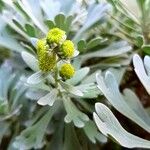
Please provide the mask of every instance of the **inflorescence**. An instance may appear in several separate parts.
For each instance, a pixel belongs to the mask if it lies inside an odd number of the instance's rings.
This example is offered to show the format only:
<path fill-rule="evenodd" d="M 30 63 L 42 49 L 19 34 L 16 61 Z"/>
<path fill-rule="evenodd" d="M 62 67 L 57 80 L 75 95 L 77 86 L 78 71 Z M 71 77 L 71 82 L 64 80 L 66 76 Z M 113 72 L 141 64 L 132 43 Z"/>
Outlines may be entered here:
<path fill-rule="evenodd" d="M 40 70 L 44 72 L 48 72 L 55 68 L 58 61 L 61 60 L 69 60 L 74 56 L 75 48 L 73 42 L 69 40 L 66 40 L 67 36 L 66 37 L 66 32 L 58 28 L 54 28 L 50 30 L 47 35 L 46 38 L 42 39 L 39 39 L 37 43 L 37 49 L 38 61 Z M 60 69 L 59 72 L 60 76 L 64 79 L 69 79 L 74 76 L 75 71 L 74 67 L 69 63 L 68 62 L 64 64 L 63 64 Z"/>

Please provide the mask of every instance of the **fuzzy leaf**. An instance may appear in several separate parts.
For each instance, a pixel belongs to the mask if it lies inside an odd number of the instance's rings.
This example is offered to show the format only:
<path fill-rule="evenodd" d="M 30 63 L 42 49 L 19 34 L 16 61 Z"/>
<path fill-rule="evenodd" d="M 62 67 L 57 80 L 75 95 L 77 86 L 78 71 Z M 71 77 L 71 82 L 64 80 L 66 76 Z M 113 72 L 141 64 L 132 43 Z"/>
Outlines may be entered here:
<path fill-rule="evenodd" d="M 136 53 L 133 57 L 133 61 L 134 69 L 138 77 L 149 94 L 150 94 L 150 76 L 148 76 L 145 69 L 146 66 L 147 70 L 149 70 L 147 66 L 149 66 L 148 56 L 146 57 L 145 58 L 144 63 L 146 64 L 145 67 L 142 60 Z M 149 71 L 148 72 L 149 74 Z"/>
<path fill-rule="evenodd" d="M 67 114 L 65 117 L 65 119 L 64 119 L 66 123 L 70 123 L 72 120 L 75 126 L 80 128 L 84 127 L 86 121 L 87 122 L 89 120 L 88 116 L 79 110 L 78 109 L 75 105 L 69 98 L 65 97 L 63 100 L 64 104 Z"/>
<path fill-rule="evenodd" d="M 128 118 L 135 122 L 136 123 L 144 129 L 149 132 L 150 132 L 150 118 L 149 121 L 145 121 L 144 118 L 140 117 L 138 113 L 137 115 L 137 111 L 136 111 L 127 103 L 125 99 L 130 98 L 131 98 L 131 97 L 124 98 L 124 96 L 120 93 L 119 89 L 118 84 L 114 76 L 111 72 L 107 71 L 104 78 L 101 74 L 97 74 L 96 78 L 98 85 L 98 87 L 102 92 L 107 99 L 117 110 Z M 143 112 L 144 108 L 140 106 L 137 108 L 141 109 L 140 108 L 143 110 L 138 110 L 142 112 Z M 137 98 L 133 97 L 132 95 L 132 99 L 133 98 L 135 98 L 134 101 L 136 102 Z M 136 105 L 140 102 L 135 103 L 135 105 Z M 130 100 L 131 101 L 133 102 L 133 100 Z"/>
<path fill-rule="evenodd" d="M 100 141 L 102 143 L 106 143 L 107 142 L 107 138 L 99 132 L 98 131 L 93 121 L 89 120 L 91 121 L 88 121 L 85 125 L 83 129 L 88 138 L 94 143 L 96 143 L 96 140 Z"/>
<path fill-rule="evenodd" d="M 77 96 L 83 96 L 83 93 L 75 87 L 71 85 L 61 81 L 60 83 L 63 88 L 70 93 Z"/>
<path fill-rule="evenodd" d="M 94 51 L 96 52 L 91 52 L 84 55 L 83 56 L 82 58 L 84 61 L 91 58 L 96 57 L 108 57 L 117 56 L 128 52 L 132 50 L 132 47 L 125 41 L 121 41 L 114 43 L 109 46 L 106 48 L 100 50 Z"/>
<path fill-rule="evenodd" d="M 31 54 L 27 52 L 22 52 L 21 55 L 26 64 L 34 71 L 38 71 L 39 69 L 38 64 L 38 60 Z"/>
<path fill-rule="evenodd" d="M 110 136 L 112 137 L 121 145 L 128 148 L 137 148 L 135 147 L 142 148 L 150 148 L 150 141 L 146 140 L 131 134 L 124 129 L 120 124 L 116 118 L 110 110 L 110 109 L 103 104 L 101 103 L 96 103 L 95 107 L 96 111 L 97 112 L 93 114 L 95 122 L 98 127 L 99 130 L 106 136 Z"/>
<path fill-rule="evenodd" d="M 22 131 L 20 135 L 16 137 L 16 139 L 13 144 L 14 148 L 19 148 L 21 147 L 23 149 L 30 149 L 34 148 L 35 149 L 42 148 L 44 143 L 43 142 L 44 135 L 46 131 L 48 125 L 53 115 L 58 108 L 58 105 L 55 105 L 55 107 L 51 107 L 45 115 L 37 122 L 31 126 Z"/>
<path fill-rule="evenodd" d="M 38 39 L 33 37 L 31 38 L 30 39 L 30 40 L 32 44 L 35 48 L 37 47 L 37 43 Z"/>
<path fill-rule="evenodd" d="M 74 76 L 70 79 L 65 82 L 68 83 L 72 85 L 75 85 L 82 81 L 87 75 L 89 73 L 90 69 L 87 67 L 85 67 L 81 69 L 76 71 Z"/>
<path fill-rule="evenodd" d="M 38 72 L 37 72 L 33 74 L 29 77 L 28 76 L 27 83 L 30 84 L 37 84 L 43 81 L 48 75 L 47 73 L 44 73 L 40 71 Z"/>
<path fill-rule="evenodd" d="M 71 124 L 66 124 L 65 127 L 65 138 L 63 150 L 81 150 L 81 148 L 78 138 L 76 134 L 75 129 Z"/>
<path fill-rule="evenodd" d="M 57 97 L 58 91 L 59 90 L 54 89 L 49 93 L 47 94 L 43 97 L 39 99 L 37 103 L 40 105 L 45 106 L 46 105 L 53 106 L 54 103 Z"/>

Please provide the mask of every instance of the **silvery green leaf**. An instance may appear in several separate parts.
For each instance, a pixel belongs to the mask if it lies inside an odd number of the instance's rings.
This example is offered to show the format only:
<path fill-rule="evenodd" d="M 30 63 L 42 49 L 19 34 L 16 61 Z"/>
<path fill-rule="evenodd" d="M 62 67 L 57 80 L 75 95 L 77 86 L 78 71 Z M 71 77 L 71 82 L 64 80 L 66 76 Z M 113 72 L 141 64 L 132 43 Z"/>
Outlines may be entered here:
<path fill-rule="evenodd" d="M 81 97 L 84 98 L 89 99 L 93 99 L 98 97 L 98 95 L 102 95 L 102 94 L 99 89 L 95 88 L 95 89 L 88 90 L 88 91 L 83 93 L 85 94 Z"/>
<path fill-rule="evenodd" d="M 120 124 L 116 118 L 110 110 L 110 109 L 103 104 L 101 103 L 96 103 L 95 107 L 96 111 L 96 113 L 94 112 L 93 114 L 95 122 L 98 128 L 105 136 L 109 136 L 109 135 L 115 139 L 120 145 L 129 148 L 137 148 L 135 147 L 142 148 L 150 148 L 150 141 L 143 139 L 132 134 L 126 131 Z"/>
<path fill-rule="evenodd" d="M 62 150 L 62 146 L 64 141 L 64 134 L 62 134 L 64 131 L 64 121 L 62 117 L 57 123 L 55 123 L 54 131 L 55 131 L 53 134 L 53 136 L 49 143 L 47 145 L 45 150 Z"/>
<path fill-rule="evenodd" d="M 93 39 L 88 43 L 87 44 L 87 49 L 91 49 L 101 44 L 102 41 L 104 41 L 103 38 L 99 37 Z M 105 40 L 106 40 L 106 39 L 105 38 Z"/>
<path fill-rule="evenodd" d="M 133 3 L 135 3 L 134 6 L 135 8 L 137 6 L 135 2 L 134 1 L 130 1 L 130 2 L 126 3 L 126 1 L 122 2 L 124 1 L 111 0 L 116 9 L 123 15 L 128 18 L 132 20 L 134 23 L 139 24 L 140 24 L 139 20 L 137 15 L 139 11 L 135 12 L 132 11 L 135 10 L 133 11 L 138 10 L 134 8 L 134 10 L 132 7 L 132 9 L 128 6 L 133 6 Z M 130 3 L 131 5 L 128 4 Z"/>
<path fill-rule="evenodd" d="M 16 137 L 16 139 L 13 144 L 14 149 L 15 148 L 19 148 L 21 147 L 23 149 L 30 149 L 34 148 L 35 149 L 42 148 L 44 143 L 43 142 L 44 135 L 46 132 L 47 127 L 53 115 L 58 108 L 58 105 L 54 105 L 54 106 L 50 108 L 44 116 L 37 122 L 31 126 L 30 126 L 24 130 L 22 131 L 20 135 Z"/>
<path fill-rule="evenodd" d="M 89 7 L 87 17 L 82 28 L 78 31 L 73 40 L 75 43 L 81 39 L 84 32 L 92 26 L 99 21 L 99 22 L 103 20 L 104 18 L 105 16 L 106 18 L 106 13 L 107 13 L 110 7 L 111 6 L 105 3 L 100 3 L 98 4 L 94 4 Z"/>
<path fill-rule="evenodd" d="M 62 81 L 60 81 L 60 83 L 63 89 L 64 89 L 70 93 L 77 96 L 83 96 L 83 93 L 75 87 Z"/>
<path fill-rule="evenodd" d="M 75 69 L 75 70 L 79 70 L 81 67 L 81 59 L 78 57 L 77 57 L 73 59 L 73 65 Z"/>
<path fill-rule="evenodd" d="M 81 147 L 79 140 L 76 133 L 75 128 L 72 124 L 66 124 L 65 127 L 65 135 L 64 139 L 65 137 L 64 141 L 63 150 L 82 150 Z M 62 148 L 60 149 L 62 150 Z"/>
<path fill-rule="evenodd" d="M 24 84 L 18 82 L 18 83 L 14 88 L 12 92 L 13 93 L 15 93 L 15 91 L 17 91 L 16 94 L 9 100 L 12 101 L 11 105 L 11 109 L 14 110 L 16 110 L 14 109 L 18 107 L 18 109 L 21 109 L 17 106 L 20 104 L 21 98 L 25 97 L 24 96 L 25 90 L 26 92 L 26 87 L 22 85 Z"/>
<path fill-rule="evenodd" d="M 65 82 L 68 83 L 72 85 L 75 85 L 82 81 L 87 75 L 89 73 L 90 69 L 89 67 L 85 67 L 81 69 L 76 71 L 74 76 L 70 79 Z"/>
<path fill-rule="evenodd" d="M 23 1 L 18 1 L 19 4 L 23 11 L 27 13 L 28 15 L 32 20 L 37 27 L 45 34 L 47 33 L 47 29 L 44 25 L 43 21 L 42 20 L 42 16 L 41 11 L 39 5 L 41 3 L 37 2 L 35 3 L 34 1 L 30 1 L 22 0 Z"/>
<path fill-rule="evenodd" d="M 144 129 L 149 132 L 150 132 L 150 121 L 145 122 L 145 120 L 139 116 L 135 110 L 127 103 L 124 97 L 120 92 L 119 89 L 118 84 L 114 76 L 111 72 L 107 71 L 104 77 L 100 74 L 97 74 L 96 77 L 97 82 L 98 86 L 98 87 L 102 92 L 107 99 L 117 110 L 128 118 L 135 122 L 136 123 Z M 139 103 L 134 104 L 136 105 Z M 138 107 L 141 108 L 141 106 Z M 128 99 L 130 98 L 129 96 Z M 136 98 L 135 101 L 137 100 Z M 129 100 L 132 101 L 134 100 Z M 143 111 L 142 109 L 141 112 Z"/>
<path fill-rule="evenodd" d="M 27 83 L 30 84 L 37 84 L 43 81 L 48 75 L 48 73 L 44 73 L 40 71 L 38 72 L 37 72 L 33 74 L 29 77 L 28 76 Z"/>
<path fill-rule="evenodd" d="M 7 35 L 2 35 L 4 36 L 0 35 L 0 46 L 7 48 L 13 51 L 19 52 L 19 53 L 23 51 L 25 51 L 27 50 L 23 47 L 22 47 L 20 43 L 13 38 Z"/>
<path fill-rule="evenodd" d="M 113 73 L 116 78 L 116 79 L 119 85 L 121 83 L 123 76 L 126 70 L 126 68 L 122 68 L 124 67 L 116 69 L 114 68 L 110 68 L 106 71 L 109 71 Z"/>
<path fill-rule="evenodd" d="M 97 95 L 102 95 L 102 94 L 95 84 L 93 83 L 90 83 L 86 84 L 81 84 L 75 87 L 80 90 L 83 94 L 82 98 L 86 98 L 91 99 L 92 98 L 96 98 L 99 96 Z"/>
<path fill-rule="evenodd" d="M 24 31 L 17 26 L 14 22 L 13 19 L 14 19 L 13 14 L 9 11 L 8 10 L 4 11 L 4 13 L 2 15 L 2 19 L 13 29 L 18 33 L 24 37 L 24 38 L 29 39 L 29 36 L 24 32 L 26 31 Z M 11 18 L 7 17 L 10 16 L 11 16 Z"/>
<path fill-rule="evenodd" d="M 106 143 L 107 142 L 107 138 L 102 134 L 99 132 L 98 131 L 96 127 L 96 126 L 93 121 L 89 120 L 85 125 L 83 128 L 84 131 L 87 136 L 91 141 L 91 142 L 96 143 L 96 140 L 100 141 L 102 143 Z"/>
<path fill-rule="evenodd" d="M 66 115 L 64 120 L 65 120 L 66 123 L 70 123 L 72 120 L 75 126 L 80 128 L 84 127 L 86 121 L 87 122 L 89 120 L 88 116 L 79 110 L 75 105 L 70 99 L 71 98 L 66 97 L 63 99 L 65 110 L 66 108 L 67 115 Z"/>
<path fill-rule="evenodd" d="M 75 57 L 79 55 L 79 51 L 77 50 L 75 50 L 74 53 L 73 57 Z"/>
<path fill-rule="evenodd" d="M 97 87 L 95 83 L 90 83 L 86 84 L 81 84 L 77 86 L 76 85 L 77 89 L 78 89 L 82 92 L 85 93 L 83 92 L 88 92 L 90 90 L 98 88 Z"/>
<path fill-rule="evenodd" d="M 134 69 L 138 77 L 149 94 L 150 94 L 150 78 L 146 72 L 145 68 L 146 66 L 147 70 L 149 70 L 147 66 L 149 66 L 147 59 L 148 58 L 145 58 L 145 62 L 144 63 L 146 64 L 145 67 L 142 60 L 139 55 L 135 54 L 133 57 L 133 61 Z"/>
<path fill-rule="evenodd" d="M 96 81 L 96 74 L 101 72 L 99 71 L 101 70 L 98 70 L 93 73 L 87 76 L 83 79 L 81 83 L 83 84 L 87 84 L 92 82 L 93 83 L 97 82 Z"/>
<path fill-rule="evenodd" d="M 124 97 L 124 98 L 128 104 L 132 109 L 132 111 L 133 109 L 135 113 L 136 111 L 136 113 L 139 117 L 143 118 L 144 121 L 148 123 L 146 124 L 150 124 L 150 117 L 142 105 L 139 99 L 135 94 L 135 93 L 128 89 L 126 89 L 123 91 Z"/>
<path fill-rule="evenodd" d="M 81 106 L 91 113 L 93 113 L 94 109 L 94 106 L 89 103 L 88 103 L 87 99 L 85 100 L 81 99 L 83 100 L 79 99 L 76 99 L 76 100 L 80 105 L 81 103 Z"/>
<path fill-rule="evenodd" d="M 27 84 L 25 81 L 25 85 L 29 88 L 31 88 L 37 90 L 43 90 L 47 92 L 51 90 L 50 86 L 46 85 L 45 83 L 41 82 L 37 84 Z"/>
<path fill-rule="evenodd" d="M 16 81 L 16 77 L 15 76 L 17 75 L 13 74 L 11 74 L 11 70 L 12 69 L 8 67 L 10 66 L 6 66 L 2 65 L 0 68 L 0 99 L 3 100 L 7 100 L 7 96 L 9 87 L 11 85 L 12 81 Z M 10 77 L 10 73 L 11 75 Z"/>
<path fill-rule="evenodd" d="M 37 100 L 41 98 L 42 97 L 47 94 L 47 92 L 43 90 L 31 89 L 31 86 L 28 91 L 27 89 L 26 96 L 26 97 L 30 99 L 31 100 Z M 37 86 L 37 85 L 36 84 L 36 86 Z"/>
<path fill-rule="evenodd" d="M 45 106 L 46 105 L 53 106 L 54 103 L 57 97 L 58 91 L 57 89 L 53 89 L 52 91 L 45 95 L 45 96 L 40 98 L 37 103 L 40 105 Z"/>
<path fill-rule="evenodd" d="M 35 48 L 37 47 L 37 43 L 38 39 L 36 38 L 32 38 L 34 37 L 30 38 L 30 40 L 32 44 Z"/>
<path fill-rule="evenodd" d="M 132 50 L 132 47 L 125 41 L 121 41 L 113 43 L 111 45 L 106 48 L 101 49 L 94 52 L 91 52 L 86 54 L 82 56 L 81 56 L 83 60 L 84 61 L 91 58 L 96 57 L 108 57 L 117 56 L 128 52 Z"/>
<path fill-rule="evenodd" d="M 69 13 L 71 10 L 73 6 L 74 4 L 75 6 L 76 1 L 72 0 L 66 0 L 62 1 L 58 1 L 61 3 L 61 11 L 65 13 L 66 15 L 69 14 Z"/>
<path fill-rule="evenodd" d="M 38 60 L 31 54 L 27 52 L 22 52 L 21 55 L 26 64 L 34 71 L 39 71 L 38 62 Z"/>
<path fill-rule="evenodd" d="M 44 1 L 40 1 L 41 7 L 47 16 L 49 20 L 50 19 L 53 20 L 56 15 L 60 12 L 60 8 L 61 6 L 59 1 L 51 0 L 42 0 Z"/>
<path fill-rule="evenodd" d="M 150 75 L 150 57 L 149 56 L 145 56 L 144 59 L 144 63 L 146 71 L 149 77 Z"/>

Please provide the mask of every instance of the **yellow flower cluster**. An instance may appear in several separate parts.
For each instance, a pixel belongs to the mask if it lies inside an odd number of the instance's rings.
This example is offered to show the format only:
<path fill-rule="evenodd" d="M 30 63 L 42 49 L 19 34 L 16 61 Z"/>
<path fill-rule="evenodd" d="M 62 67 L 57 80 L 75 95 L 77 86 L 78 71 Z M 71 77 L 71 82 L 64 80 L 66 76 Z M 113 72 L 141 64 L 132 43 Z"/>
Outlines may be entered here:
<path fill-rule="evenodd" d="M 75 49 L 73 42 L 69 40 L 66 40 L 66 32 L 58 28 L 54 28 L 50 30 L 47 35 L 46 38 L 38 40 L 37 45 L 37 51 L 39 67 L 43 72 L 47 72 L 52 70 L 56 65 L 57 61 L 57 59 L 69 59 L 73 57 Z M 75 71 L 72 65 L 68 63 L 63 65 L 62 66 L 60 70 L 60 76 L 64 79 L 68 79 L 72 77 L 74 75 Z"/>
<path fill-rule="evenodd" d="M 58 45 L 63 43 L 66 39 L 66 35 L 65 31 L 62 30 L 58 28 L 54 28 L 48 32 L 47 37 L 47 42 L 50 44 L 54 44 Z"/>
<path fill-rule="evenodd" d="M 62 65 L 60 71 L 60 76 L 65 79 L 70 79 L 72 76 L 73 78 L 73 76 L 75 72 L 74 68 L 71 64 L 67 63 L 66 63 Z"/>
<path fill-rule="evenodd" d="M 42 39 L 38 41 L 37 44 L 37 49 L 38 59 L 40 71 L 41 70 L 45 72 L 47 72 L 54 68 L 54 67 L 56 64 L 56 54 L 53 53 L 48 50 L 49 48 L 50 47 L 46 44 L 46 40 L 44 39 Z"/>
<path fill-rule="evenodd" d="M 74 45 L 72 41 L 68 40 L 65 40 L 67 41 L 63 41 L 65 42 L 61 45 L 60 50 L 58 53 L 60 56 L 60 57 L 65 58 L 69 58 L 73 57 L 74 53 Z"/>

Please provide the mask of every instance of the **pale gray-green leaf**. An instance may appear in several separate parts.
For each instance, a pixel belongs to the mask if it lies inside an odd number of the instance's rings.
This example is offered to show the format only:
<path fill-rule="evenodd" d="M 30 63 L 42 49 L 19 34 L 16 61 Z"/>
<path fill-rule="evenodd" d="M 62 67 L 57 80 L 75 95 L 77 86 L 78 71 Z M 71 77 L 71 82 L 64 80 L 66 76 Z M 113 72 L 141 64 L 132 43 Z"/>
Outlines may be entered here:
<path fill-rule="evenodd" d="M 53 89 L 50 93 L 46 94 L 45 96 L 40 98 L 37 103 L 40 105 L 45 106 L 46 105 L 53 106 L 54 103 L 57 97 L 58 91 L 57 89 Z"/>
<path fill-rule="evenodd" d="M 79 110 L 75 105 L 69 98 L 65 97 L 63 100 L 64 104 L 67 114 L 64 119 L 66 123 L 71 123 L 69 122 L 73 121 L 74 125 L 80 128 L 84 127 L 86 121 L 87 122 L 89 120 L 88 116 Z"/>
<path fill-rule="evenodd" d="M 107 142 L 107 138 L 102 134 L 99 132 L 98 131 L 96 127 L 96 126 L 93 121 L 89 120 L 85 125 L 83 128 L 84 131 L 88 138 L 94 143 L 96 143 L 96 140 L 100 141 L 102 143 L 106 143 Z"/>
<path fill-rule="evenodd" d="M 97 51 L 88 53 L 82 56 L 81 55 L 82 61 L 84 61 L 91 58 L 96 57 L 94 58 L 99 57 L 108 57 L 117 56 L 128 52 L 132 50 L 132 47 L 125 41 L 118 41 L 120 42 L 113 43 L 109 46 L 105 48 L 98 50 Z"/>
<path fill-rule="evenodd" d="M 36 38 L 30 38 L 30 40 L 32 44 L 35 48 L 37 47 L 37 43 L 38 39 Z"/>
<path fill-rule="evenodd" d="M 144 121 L 148 123 L 146 124 L 150 124 L 150 117 L 145 110 L 141 103 L 139 99 L 135 94 L 135 93 L 128 89 L 126 89 L 123 91 L 124 97 L 124 98 L 128 104 L 132 109 L 133 110 L 134 110 L 136 114 L 142 118 L 143 118 Z"/>
<path fill-rule="evenodd" d="M 142 148 L 150 148 L 150 141 L 143 139 L 132 134 L 126 131 L 120 124 L 116 118 L 110 110 L 110 109 L 103 104 L 101 103 L 96 103 L 95 107 L 96 111 L 97 112 L 93 114 L 94 118 L 95 121 L 98 128 L 104 135 L 108 136 L 110 135 L 112 137 L 121 145 L 128 148 L 137 148 L 135 147 Z"/>
<path fill-rule="evenodd" d="M 114 76 L 111 72 L 107 71 L 104 78 L 101 74 L 97 74 L 96 79 L 97 79 L 98 87 L 102 92 L 109 102 L 121 113 L 136 123 L 144 129 L 149 132 L 150 132 L 150 123 L 145 122 L 143 118 L 140 117 L 126 101 L 124 98 L 124 96 L 120 93 L 119 89 L 118 84 Z"/>
<path fill-rule="evenodd" d="M 70 84 L 75 85 L 82 81 L 86 76 L 89 72 L 90 71 L 89 67 L 85 67 L 81 69 L 76 71 L 75 75 L 70 79 L 66 81 L 66 82 Z"/>
<path fill-rule="evenodd" d="M 146 59 L 145 63 L 147 64 L 144 68 L 144 66 L 143 62 L 139 55 L 135 54 L 133 57 L 133 61 L 134 69 L 138 77 L 149 94 L 150 94 L 150 78 L 146 73 L 145 67 L 147 67 L 147 65 L 150 65 L 146 63 L 147 61 Z M 148 71 L 148 68 L 147 69 Z"/>
<path fill-rule="evenodd" d="M 43 81 L 48 75 L 48 73 L 44 73 L 40 71 L 38 72 L 37 72 L 33 74 L 29 77 L 28 76 L 27 83 L 30 84 L 37 84 Z"/>
<path fill-rule="evenodd" d="M 37 71 L 39 70 L 38 64 L 38 60 L 31 54 L 27 52 L 25 52 L 25 51 L 21 53 L 22 57 L 25 62 L 32 70 L 36 72 Z"/>
<path fill-rule="evenodd" d="M 77 96 L 83 96 L 83 93 L 75 87 L 62 81 L 60 81 L 60 83 L 63 89 L 64 89 L 70 93 Z"/>

